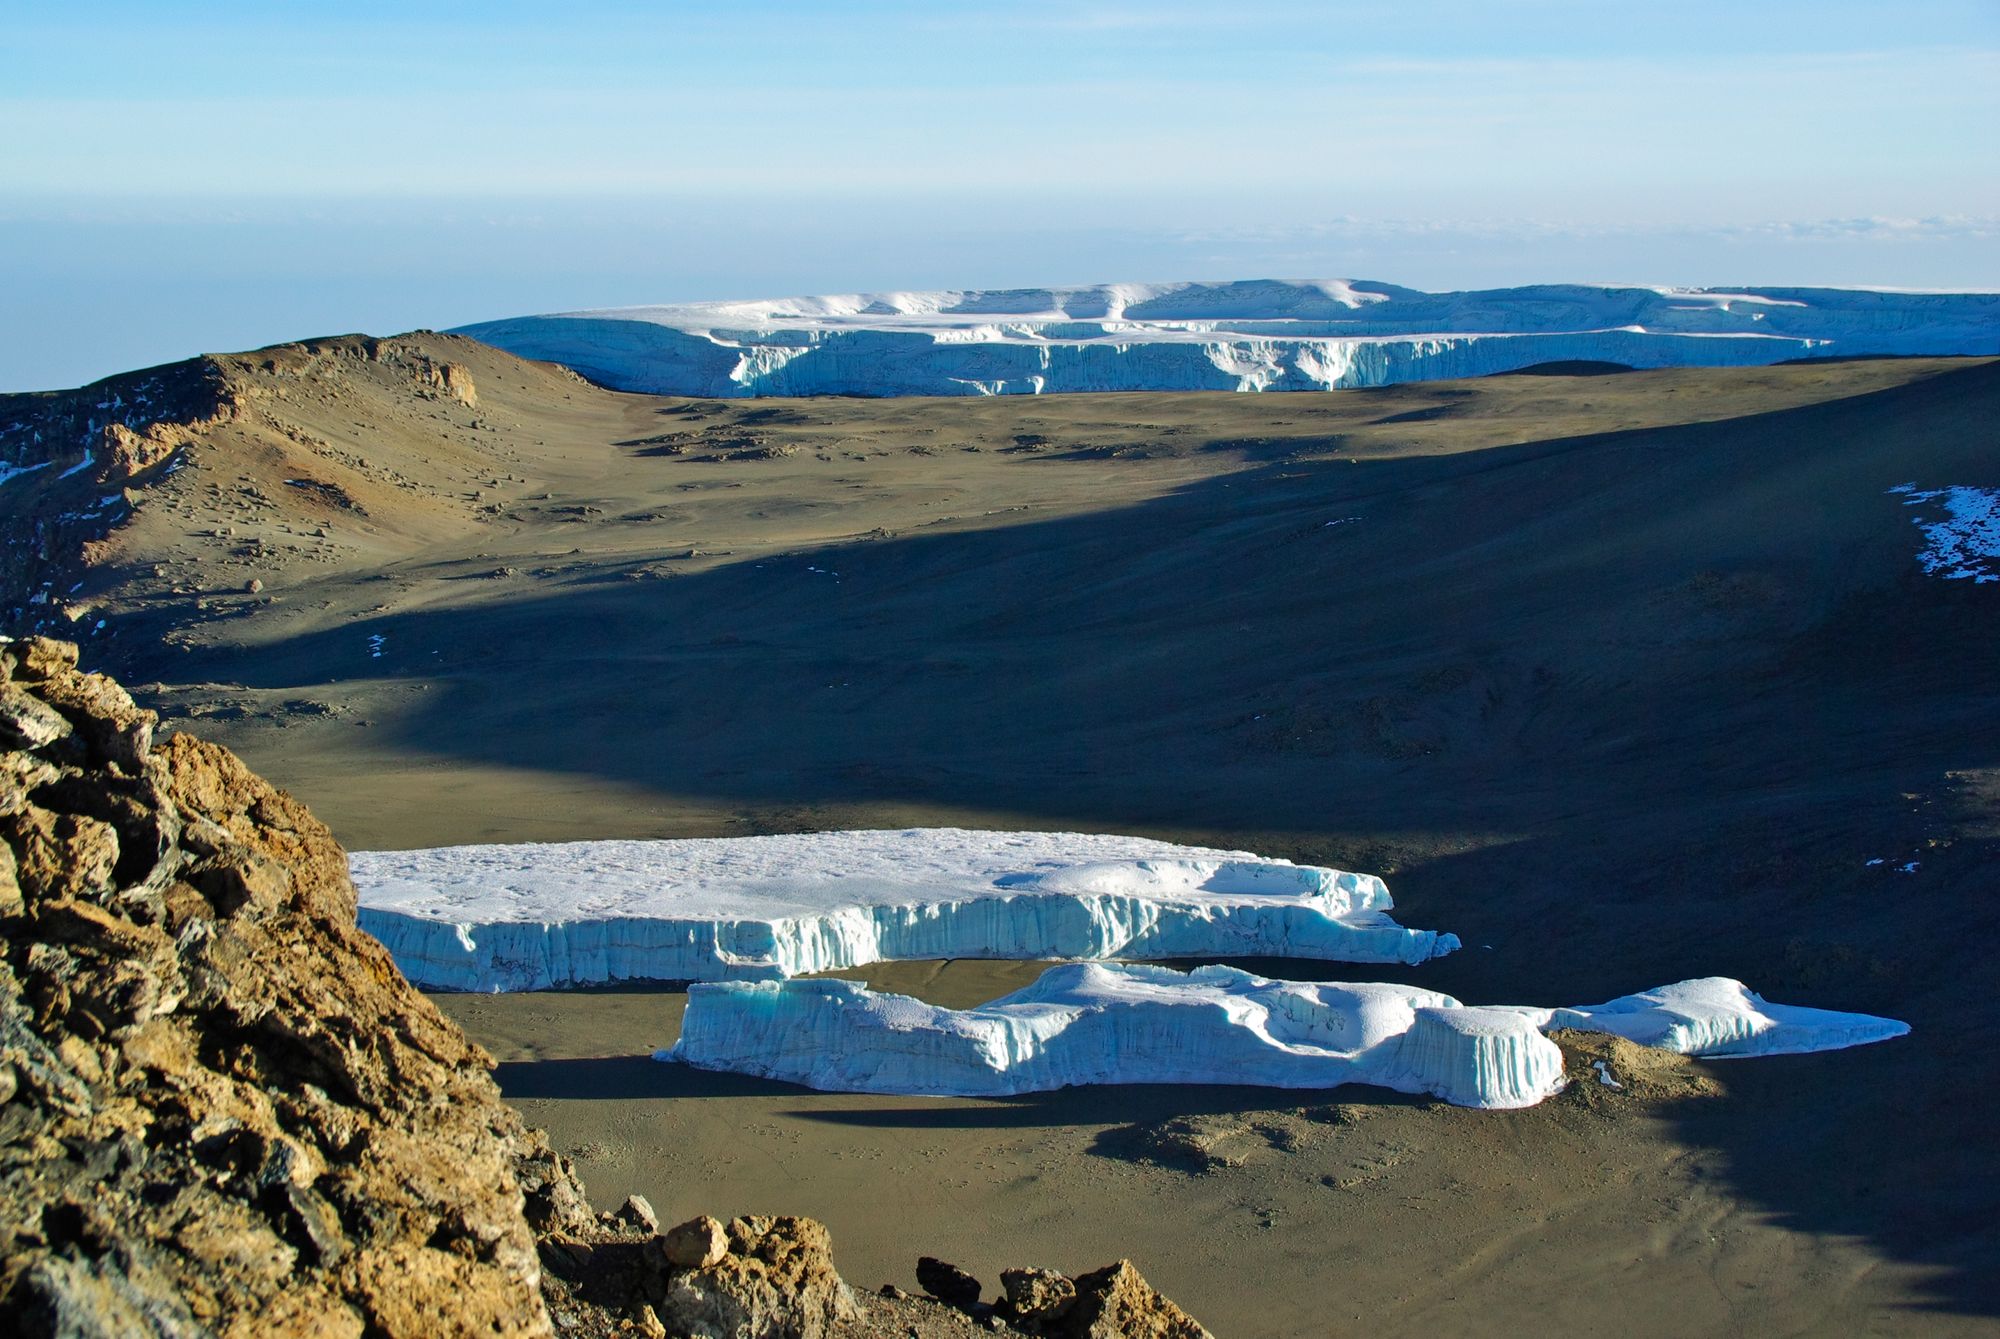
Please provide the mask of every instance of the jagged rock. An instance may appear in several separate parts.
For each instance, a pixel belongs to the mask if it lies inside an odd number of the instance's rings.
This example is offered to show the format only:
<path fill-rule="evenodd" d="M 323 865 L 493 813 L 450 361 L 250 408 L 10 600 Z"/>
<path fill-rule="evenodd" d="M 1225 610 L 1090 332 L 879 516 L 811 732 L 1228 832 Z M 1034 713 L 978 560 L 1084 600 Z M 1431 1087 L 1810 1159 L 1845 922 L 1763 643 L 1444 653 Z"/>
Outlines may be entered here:
<path fill-rule="evenodd" d="M 0 1315 L 0 1332 L 23 1335 L 540 1336 L 551 1332 L 532 1229 L 580 1232 L 591 1218 L 574 1174 L 500 1101 L 487 1058 L 401 977 L 380 945 L 356 930 L 345 856 L 322 824 L 223 750 L 180 735 L 152 744 L 152 722 L 111 679 L 77 672 L 75 647 L 36 639 L 0 647 L 7 750 L 0 753 Z"/>
<path fill-rule="evenodd" d="M 1073 1281 L 1059 1272 L 1037 1268 L 1005 1269 L 1000 1276 L 1008 1313 L 1019 1319 L 1040 1324 L 1060 1319 L 1074 1306 L 1078 1292 Z"/>
<path fill-rule="evenodd" d="M 40 681 L 62 672 L 75 669 L 80 654 L 76 644 L 48 638 L 30 638 L 13 644 L 8 650 L 13 678 L 19 680 Z"/>
<path fill-rule="evenodd" d="M 119 684 L 103 675 L 64 673 L 51 676 L 37 686 L 40 695 L 72 725 L 90 752 L 92 761 L 113 764 L 131 776 L 143 769 L 157 721 L 155 713 L 139 708 Z"/>
<path fill-rule="evenodd" d="M 984 1288 L 976 1277 L 955 1265 L 927 1255 L 919 1259 L 916 1268 L 917 1281 L 927 1294 L 951 1306 L 966 1310 L 978 1305 Z"/>
<path fill-rule="evenodd" d="M 1112 1266 L 1079 1276 L 1075 1281 L 1077 1300 L 1053 1332 L 1067 1339 L 1214 1339 L 1206 1329 L 1150 1286 L 1129 1260 L 1121 1260 Z"/>
<path fill-rule="evenodd" d="M 36 749 L 44 747 L 69 734 L 71 728 L 61 714 L 20 688 L 7 684 L 0 684 L 0 746 L 12 749 Z"/>
<path fill-rule="evenodd" d="M 670 1264 L 685 1268 L 706 1269 L 719 1262 L 728 1252 L 729 1242 L 723 1225 L 712 1217 L 705 1215 L 678 1225 L 664 1235 L 662 1247 L 663 1255 Z"/>
<path fill-rule="evenodd" d="M 857 1316 L 854 1300 L 832 1265 L 829 1235 L 823 1225 L 806 1218 L 758 1216 L 734 1219 L 727 1228 L 729 1252 L 710 1266 L 673 1274 L 658 1312 L 670 1332 L 705 1339 L 823 1339 Z"/>
<path fill-rule="evenodd" d="M 629 1196 L 614 1213 L 614 1217 L 650 1235 L 658 1232 L 659 1220 L 656 1212 L 645 1197 L 635 1194 Z"/>

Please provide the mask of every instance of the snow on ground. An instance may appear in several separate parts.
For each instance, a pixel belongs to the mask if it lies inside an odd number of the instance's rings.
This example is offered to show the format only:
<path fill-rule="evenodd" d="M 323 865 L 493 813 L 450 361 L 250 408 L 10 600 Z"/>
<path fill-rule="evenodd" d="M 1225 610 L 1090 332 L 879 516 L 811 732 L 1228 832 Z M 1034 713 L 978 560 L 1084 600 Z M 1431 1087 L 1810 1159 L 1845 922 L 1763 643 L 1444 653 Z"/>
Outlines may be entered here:
<path fill-rule="evenodd" d="M 1159 967 L 1072 964 L 1053 967 L 1027 988 L 978 1008 L 954 1011 L 836 979 L 691 986 L 680 1041 L 657 1058 L 796 1083 L 821 1090 L 920 1095 L 999 1096 L 1085 1084 L 1157 1083 L 1322 1088 L 1353 1082 L 1434 1095 L 1463 1107 L 1514 1108 L 1533 1105 L 1563 1087 L 1562 1053 L 1542 1032 L 1558 1026 L 1603 1031 L 1694 1056 L 1744 1056 L 1833 1049 L 1904 1035 L 1907 1025 L 1889 1019 L 1769 1004 L 1737 982 L 1720 978 L 1690 981 L 1586 1008 L 1467 1007 L 1448 995 L 1404 985 L 1303 983 L 1267 979 L 1221 965 L 1181 972 Z"/>
<path fill-rule="evenodd" d="M 32 465 L 17 466 L 0 459 L 0 486 L 15 478 L 23 476 L 45 467 L 50 463 L 46 461 Z"/>
<path fill-rule="evenodd" d="M 2000 294 L 1778 288 L 1753 291 L 1556 285 L 1433 294 L 1376 282 L 1260 280 L 983 291 L 902 292 L 616 308 L 514 318 L 463 327 L 457 331 L 525 357 L 555 360 L 618 390 L 726 397 L 823 394 L 906 395 L 1035 394 L 1060 391 L 1221 389 L 1242 391 L 1324 389 L 1487 374 L 1550 361 L 1601 360 L 1643 367 L 1763 364 L 1812 355 L 2000 353 Z"/>
<path fill-rule="evenodd" d="M 1887 491 L 1903 497 L 1906 506 L 1924 508 L 1916 522 L 1928 542 L 1917 558 L 1924 571 L 1951 581 L 1969 579 L 1978 584 L 2000 583 L 2000 490 L 1961 486 L 1921 490 L 1913 483 L 1901 484 Z"/>
<path fill-rule="evenodd" d="M 1838 1049 L 1902 1036 L 1909 1030 L 1906 1024 L 1885 1018 L 1768 1003 L 1737 980 L 1717 977 L 1689 980 L 1600 1004 L 1551 1010 L 1544 1026 L 1612 1033 L 1643 1045 L 1709 1058 L 1727 1058 L 1800 1053 Z"/>
<path fill-rule="evenodd" d="M 1419 962 L 1457 949 L 1457 936 L 1403 928 L 1390 917 L 1391 896 L 1378 878 L 1235 852 L 1108 835 L 917 829 L 820 833 L 744 838 L 471 846 L 351 855 L 362 928 L 384 942 L 407 977 L 421 986 L 478 991 L 524 990 L 628 980 L 762 980 L 892 959 L 1276 956 L 1363 962 Z"/>

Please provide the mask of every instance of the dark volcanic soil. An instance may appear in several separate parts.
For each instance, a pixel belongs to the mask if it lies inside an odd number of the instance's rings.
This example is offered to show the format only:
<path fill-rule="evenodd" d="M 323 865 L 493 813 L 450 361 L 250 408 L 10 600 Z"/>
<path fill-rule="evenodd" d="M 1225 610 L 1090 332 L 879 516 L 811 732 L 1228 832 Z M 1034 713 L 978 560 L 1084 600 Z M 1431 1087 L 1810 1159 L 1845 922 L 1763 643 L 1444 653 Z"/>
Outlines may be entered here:
<path fill-rule="evenodd" d="M 1458 931 L 1467 951 L 1406 975 L 1472 1001 L 1587 1002 L 1691 975 L 1734 974 L 1775 999 L 1896 1015 L 1916 1029 L 1906 1041 L 1834 1055 L 1698 1068 L 1721 1095 L 1656 1096 L 1610 1112 L 1557 1103 L 1523 1114 L 1434 1111 L 1355 1089 L 1315 1100 L 1251 1090 L 1102 1090 L 991 1104 L 835 1097 L 675 1071 L 639 1057 L 671 1040 L 678 995 L 619 994 L 446 1001 L 505 1062 L 508 1091 L 572 1150 L 601 1195 L 642 1188 L 665 1213 L 809 1212 L 831 1224 L 849 1277 L 903 1274 L 918 1253 L 1078 1268 L 1122 1253 L 1220 1334 L 1471 1333 L 1576 1322 L 1637 1334 L 1988 1331 L 2000 1313 L 1996 1011 L 1982 946 L 1994 937 L 2000 821 L 2000 588 L 1926 578 L 1896 484 L 2000 486 L 2000 363 L 1918 360 L 1590 377 L 1538 376 L 1308 396 L 1080 396 L 1031 401 L 697 402 L 611 395 L 459 340 L 419 336 L 402 363 L 331 342 L 235 367 L 243 404 L 74 575 L 76 622 L 107 621 L 90 653 L 299 793 L 350 846 L 955 823 L 1135 831 L 1384 873 L 1409 923 Z M 875 973 L 938 998 L 1000 993 L 1020 968 Z M 1213 1144 L 1224 1156 L 1201 1175 L 1123 1150 Z M 412 374 L 417 356 L 467 368 L 476 406 Z M 1352 976 L 1342 965 L 1248 963 L 1274 974 Z M 1349 1123 L 1294 1113 L 1339 1104 L 1372 1113 Z"/>

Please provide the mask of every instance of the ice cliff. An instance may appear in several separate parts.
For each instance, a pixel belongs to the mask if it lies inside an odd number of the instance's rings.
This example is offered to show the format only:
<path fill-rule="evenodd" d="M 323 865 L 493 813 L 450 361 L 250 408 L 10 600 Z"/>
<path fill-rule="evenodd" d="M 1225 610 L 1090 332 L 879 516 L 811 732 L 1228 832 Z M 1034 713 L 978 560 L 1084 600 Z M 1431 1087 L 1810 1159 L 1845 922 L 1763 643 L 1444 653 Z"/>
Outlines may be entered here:
<path fill-rule="evenodd" d="M 1371 281 L 1256 281 L 982 291 L 905 292 L 590 310 L 485 322 L 455 331 L 524 357 L 556 361 L 616 390 L 721 397 L 817 395 L 976 395 L 1115 390 L 1318 390 L 1490 374 L 1546 362 L 1588 360 L 1647 367 L 1751 365 L 1822 356 L 2000 353 L 2000 294 L 1899 292 L 1813 288 L 1703 289 L 1551 285 L 1435 294 Z"/>
<path fill-rule="evenodd" d="M 710 984 L 691 987 L 680 1040 L 662 1059 L 793 1082 L 821 1090 L 924 1095 L 1001 1096 L 1091 1083 L 1245 1084 L 1286 1088 L 1323 1088 L 1353 1082 L 1434 1095 L 1457 1105 L 1498 1109 L 1534 1105 L 1564 1083 L 1562 1052 L 1542 1032 L 1558 1026 L 1603 1031 L 1693 1056 L 1742 1056 L 1834 1049 L 1903 1035 L 1908 1027 L 1894 1020 L 1766 1003 L 1740 983 L 1720 977 L 1691 981 L 1585 1008 L 1467 1007 L 1448 995 L 1404 985 L 1307 983 L 1272 980 L 1218 965 L 1183 973 L 1161 967 L 1072 964 L 1053 967 L 1031 986 L 983 1006 L 958 1012 L 837 980 Z"/>
<path fill-rule="evenodd" d="M 917 829 L 800 834 L 749 838 L 471 846 L 351 855 L 362 928 L 381 939 L 410 980 L 429 987 L 483 991 L 525 990 L 626 980 L 770 979 L 891 959 L 1278 956 L 1365 962 L 1419 962 L 1458 948 L 1456 936 L 1398 926 L 1386 886 L 1373 876 L 1130 837 L 1082 834 Z"/>

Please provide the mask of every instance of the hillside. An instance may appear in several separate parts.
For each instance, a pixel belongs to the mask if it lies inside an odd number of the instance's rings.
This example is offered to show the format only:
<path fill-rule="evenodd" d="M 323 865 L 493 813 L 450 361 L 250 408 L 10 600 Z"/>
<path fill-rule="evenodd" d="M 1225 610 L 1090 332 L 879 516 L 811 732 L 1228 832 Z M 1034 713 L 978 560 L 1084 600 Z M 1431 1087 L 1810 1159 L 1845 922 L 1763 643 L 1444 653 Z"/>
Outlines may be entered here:
<path fill-rule="evenodd" d="M 75 396 L 10 398 L 7 460 L 48 466 L 0 484 L 0 516 L 25 621 L 60 619 L 173 719 L 193 720 L 308 801 L 352 847 L 936 824 L 1132 832 L 1384 873 L 1410 922 L 1459 932 L 1468 950 L 1400 977 L 1477 1000 L 1607 999 L 1652 982 L 1727 973 L 1789 1002 L 1891 1014 L 1915 1029 L 1893 1046 L 1707 1074 L 1729 1094 L 1604 1124 L 1561 1110 L 1478 1126 L 1404 1106 L 1375 1107 L 1359 1144 L 1237 1089 L 923 1106 L 741 1086 L 687 1092 L 638 1055 L 670 1042 L 680 996 L 448 997 L 443 1003 L 503 1058 L 502 1084 L 566 1148 L 593 1148 L 592 1185 L 674 1201 L 677 1167 L 744 1198 L 826 1218 L 865 1278 L 931 1248 L 979 1262 L 1103 1257 L 1103 1223 L 1133 1223 L 1146 1275 L 1224 1334 L 1282 1333 L 1355 1311 L 1382 1334 L 1591 1322 L 1615 1306 L 1636 1333 L 1975 1327 L 1993 1315 L 1994 1122 L 1993 1003 L 1963 956 L 1997 928 L 1988 888 L 2000 838 L 2000 657 L 1991 584 L 1940 579 L 1917 561 L 1935 514 L 1891 489 L 1999 488 L 2000 363 L 1918 359 L 1433 382 L 1320 396 L 1149 395 L 727 402 L 617 395 L 455 336 L 327 340 L 154 372 L 230 405 L 135 434 L 184 441 L 94 519 L 45 528 L 96 490 L 104 428 Z M 1226 1116 L 1252 1151 L 1242 1167 L 1196 1178 L 1105 1154 Z M 871 975 L 961 1004 L 1022 984 L 1006 970 L 963 964 Z M 1214 1243 L 1242 1238 L 1300 1282 L 1251 1308 Z M 1255 1130 L 1319 1151 L 1279 1157 Z M 932 1194 L 938 1165 L 967 1199 Z"/>

